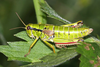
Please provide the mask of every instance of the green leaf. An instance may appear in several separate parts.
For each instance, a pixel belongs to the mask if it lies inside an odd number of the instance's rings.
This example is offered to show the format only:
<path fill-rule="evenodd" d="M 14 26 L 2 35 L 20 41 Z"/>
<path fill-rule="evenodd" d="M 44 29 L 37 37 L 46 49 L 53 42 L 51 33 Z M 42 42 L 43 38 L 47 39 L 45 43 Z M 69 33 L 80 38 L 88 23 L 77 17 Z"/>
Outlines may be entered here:
<path fill-rule="evenodd" d="M 100 40 L 95 37 L 91 36 L 93 37 L 90 37 L 86 39 L 85 38 L 85 42 L 93 42 L 98 43 L 96 44 L 100 46 Z"/>
<path fill-rule="evenodd" d="M 88 43 L 81 43 L 81 45 L 78 45 L 78 48 L 76 48 L 77 52 L 81 54 L 80 61 L 81 61 L 80 66 L 81 67 L 91 67 L 100 66 L 100 51 L 99 53 L 100 49 L 100 45 L 99 47 L 96 43 L 90 43 L 86 42 Z"/>
<path fill-rule="evenodd" d="M 72 23 L 58 15 L 47 3 L 47 2 L 44 3 L 40 3 L 41 7 L 41 10 L 47 14 L 48 14 L 49 17 L 56 19 L 63 22 L 64 23 L 68 24 Z"/>
<path fill-rule="evenodd" d="M 15 36 L 25 40 L 26 41 L 20 41 L 12 42 L 8 42 L 9 45 L 6 45 L 0 46 L 0 52 L 1 52 L 8 57 L 8 60 L 15 60 L 22 61 L 31 62 L 35 62 L 42 61 L 39 59 L 45 56 L 48 55 L 48 54 L 53 52 L 49 47 L 48 48 L 46 44 L 45 44 L 40 40 L 38 40 L 38 41 L 35 45 L 31 50 L 30 54 L 26 57 L 23 56 L 28 52 L 30 46 L 34 40 L 33 40 L 27 36 L 26 32 L 24 31 L 21 32 L 16 34 L 15 35 Z M 58 51 L 56 48 L 56 53 Z"/>
<path fill-rule="evenodd" d="M 34 5 L 36 14 L 38 24 L 41 23 L 42 24 L 46 24 L 47 20 L 46 22 L 46 14 L 44 13 L 40 10 L 40 6 L 39 2 L 44 3 L 44 0 L 33 0 Z"/>
<path fill-rule="evenodd" d="M 36 67 L 50 67 L 59 65 L 67 61 L 68 60 L 73 58 L 78 55 L 78 54 L 75 49 L 77 48 L 72 48 L 74 49 L 63 49 L 55 54 L 53 53 L 50 54 L 40 59 L 44 61 L 40 62 L 38 62 L 31 64 L 25 66 L 26 67 L 33 66 L 34 67 L 38 66 Z M 24 66 L 23 66 L 23 67 L 24 67 Z"/>

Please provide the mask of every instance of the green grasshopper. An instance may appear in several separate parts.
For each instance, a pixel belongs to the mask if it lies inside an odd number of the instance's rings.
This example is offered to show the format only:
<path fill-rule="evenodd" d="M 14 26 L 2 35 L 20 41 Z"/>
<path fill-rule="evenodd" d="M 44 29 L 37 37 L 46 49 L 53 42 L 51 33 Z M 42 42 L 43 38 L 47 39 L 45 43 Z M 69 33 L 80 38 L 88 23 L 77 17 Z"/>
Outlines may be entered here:
<path fill-rule="evenodd" d="M 89 35 L 93 30 L 92 28 L 78 28 L 83 25 L 83 22 L 81 21 L 75 22 L 77 23 L 63 25 L 59 26 L 57 26 L 49 24 L 30 24 L 26 25 L 21 19 L 17 13 L 16 13 L 21 22 L 24 24 L 26 31 L 29 37 L 36 39 L 34 41 L 30 46 L 28 53 L 23 56 L 26 57 L 30 52 L 32 47 L 34 46 L 38 39 L 40 39 L 45 43 L 51 48 L 52 48 L 52 49 L 55 54 L 55 49 L 53 45 L 48 42 L 54 42 L 56 47 L 59 48 L 60 48 L 70 45 L 75 45 L 80 44 L 77 42 L 81 42 L 85 40 L 81 39 L 85 36 Z"/>

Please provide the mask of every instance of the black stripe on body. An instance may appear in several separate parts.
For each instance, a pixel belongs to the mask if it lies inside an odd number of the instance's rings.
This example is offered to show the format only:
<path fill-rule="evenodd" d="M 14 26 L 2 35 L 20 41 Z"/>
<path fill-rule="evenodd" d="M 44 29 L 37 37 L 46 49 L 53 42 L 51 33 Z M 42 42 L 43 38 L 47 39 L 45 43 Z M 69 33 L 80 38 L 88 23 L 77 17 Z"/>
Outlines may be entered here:
<path fill-rule="evenodd" d="M 33 28 L 29 26 L 30 31 L 31 30 L 38 31 L 42 32 L 42 30 L 34 28 Z"/>

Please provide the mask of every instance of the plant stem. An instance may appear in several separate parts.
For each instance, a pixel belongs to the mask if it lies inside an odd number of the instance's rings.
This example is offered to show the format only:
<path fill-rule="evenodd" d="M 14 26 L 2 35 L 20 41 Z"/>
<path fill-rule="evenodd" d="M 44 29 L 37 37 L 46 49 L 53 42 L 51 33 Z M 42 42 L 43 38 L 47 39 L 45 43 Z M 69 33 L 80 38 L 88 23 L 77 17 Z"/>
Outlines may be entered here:
<path fill-rule="evenodd" d="M 44 3 L 44 0 L 33 0 L 34 5 L 36 14 L 37 19 L 37 23 L 40 24 L 41 23 L 42 24 L 46 24 L 46 17 L 45 19 L 46 15 L 47 14 L 44 14 L 41 10 L 39 2 L 40 3 Z"/>

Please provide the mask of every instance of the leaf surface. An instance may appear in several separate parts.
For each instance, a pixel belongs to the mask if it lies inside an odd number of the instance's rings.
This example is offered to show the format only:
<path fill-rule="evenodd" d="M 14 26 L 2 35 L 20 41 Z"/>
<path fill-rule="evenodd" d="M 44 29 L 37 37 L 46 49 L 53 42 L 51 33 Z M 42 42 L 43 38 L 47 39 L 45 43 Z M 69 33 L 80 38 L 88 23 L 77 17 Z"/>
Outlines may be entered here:
<path fill-rule="evenodd" d="M 49 54 L 50 53 L 52 53 L 52 49 L 51 49 L 45 44 L 40 40 L 38 40 L 38 41 L 33 47 L 31 50 L 30 54 L 26 57 L 23 56 L 28 52 L 30 46 L 34 40 L 28 37 L 25 31 L 22 31 L 22 32 L 15 34 L 15 36 L 25 40 L 26 41 L 20 41 L 12 42 L 8 42 L 9 45 L 6 45 L 0 46 L 0 52 L 4 53 L 8 58 L 8 60 L 15 60 L 24 61 L 31 62 L 35 62 L 42 61 L 39 59 Z M 57 48 L 56 51 L 58 51 Z"/>
<path fill-rule="evenodd" d="M 80 66 L 81 67 L 94 67 L 98 66 L 96 67 L 100 66 L 100 51 L 99 53 L 100 49 L 100 45 L 99 47 L 96 43 L 92 43 L 86 42 L 88 43 L 81 43 L 81 45 L 78 45 L 78 48 L 76 48 L 77 52 L 81 54 L 80 61 L 81 61 Z"/>

